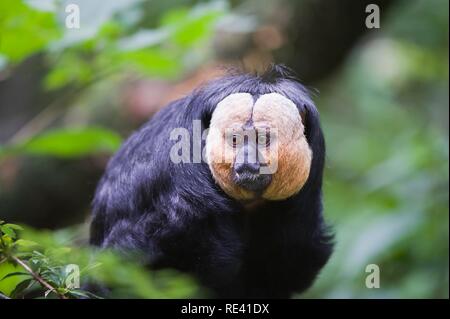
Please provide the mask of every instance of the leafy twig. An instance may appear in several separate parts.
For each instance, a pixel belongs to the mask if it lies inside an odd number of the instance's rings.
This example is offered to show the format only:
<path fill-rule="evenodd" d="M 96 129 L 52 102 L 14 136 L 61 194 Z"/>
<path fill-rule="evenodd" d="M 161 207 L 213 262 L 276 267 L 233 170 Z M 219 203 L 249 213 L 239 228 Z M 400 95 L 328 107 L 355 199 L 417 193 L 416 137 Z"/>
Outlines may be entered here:
<path fill-rule="evenodd" d="M 11 256 L 12 259 L 20 265 L 28 272 L 32 275 L 34 279 L 40 283 L 43 287 L 49 289 L 47 290 L 53 291 L 57 294 L 60 299 L 68 299 L 65 295 L 60 293 L 51 285 L 47 282 L 40 276 L 36 273 L 23 261 L 15 256 Z"/>

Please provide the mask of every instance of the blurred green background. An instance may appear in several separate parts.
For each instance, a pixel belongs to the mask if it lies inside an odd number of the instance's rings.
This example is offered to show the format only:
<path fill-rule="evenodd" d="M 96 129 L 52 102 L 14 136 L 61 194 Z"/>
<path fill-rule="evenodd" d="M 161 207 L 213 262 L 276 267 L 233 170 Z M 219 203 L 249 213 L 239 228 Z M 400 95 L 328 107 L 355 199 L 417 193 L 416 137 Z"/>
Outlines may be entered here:
<path fill-rule="evenodd" d="M 291 0 L 168 1 L 120 0 L 115 1 L 85 0 L 1 0 L 0 5 L 0 219 L 38 229 L 27 234 L 33 239 L 84 246 L 92 194 L 109 157 L 129 134 L 168 102 L 187 94 L 198 85 L 224 73 L 224 67 L 237 66 L 249 71 L 259 71 L 271 62 L 283 63 L 292 68 L 312 91 L 321 116 L 327 144 L 327 160 L 324 185 L 325 215 L 336 231 L 336 251 L 313 287 L 300 298 L 449 298 L 449 179 L 448 118 L 449 108 L 448 67 L 448 0 L 400 0 L 359 1 Z M 171 284 L 171 293 L 138 286 L 140 297 L 190 296 L 184 279 Z M 380 29 L 368 29 L 365 25 L 367 3 L 377 3 L 381 10 Z M 380 268 L 380 289 L 368 289 L 365 285 L 367 264 L 377 264 Z M 69 3 L 77 3 L 80 10 L 80 29 L 66 28 L 71 12 L 64 11 Z M 0 281 L 0 291 L 10 290 L 18 281 Z M 12 265 L 0 264 L 0 274 L 7 274 Z"/>

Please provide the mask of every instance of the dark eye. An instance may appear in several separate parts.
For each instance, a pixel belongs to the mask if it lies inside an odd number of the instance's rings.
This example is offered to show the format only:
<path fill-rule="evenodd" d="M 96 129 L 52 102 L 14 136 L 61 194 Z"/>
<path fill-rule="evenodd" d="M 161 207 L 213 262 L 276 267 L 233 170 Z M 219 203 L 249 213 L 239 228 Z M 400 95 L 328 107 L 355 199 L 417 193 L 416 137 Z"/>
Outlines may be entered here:
<path fill-rule="evenodd" d="M 270 133 L 267 129 L 267 131 L 258 133 L 257 137 L 257 141 L 258 145 L 262 146 L 266 146 L 266 147 L 270 145 Z"/>
<path fill-rule="evenodd" d="M 230 138 L 230 144 L 231 144 L 234 149 L 242 143 L 242 137 L 241 135 L 237 133 L 233 133 Z"/>

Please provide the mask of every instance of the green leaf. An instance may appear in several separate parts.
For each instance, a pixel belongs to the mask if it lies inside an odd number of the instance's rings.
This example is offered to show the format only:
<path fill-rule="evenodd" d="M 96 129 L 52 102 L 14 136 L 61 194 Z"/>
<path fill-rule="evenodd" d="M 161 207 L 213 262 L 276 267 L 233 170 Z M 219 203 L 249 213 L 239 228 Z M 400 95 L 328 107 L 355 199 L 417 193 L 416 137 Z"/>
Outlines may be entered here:
<path fill-rule="evenodd" d="M 183 24 L 183 26 L 176 31 L 174 35 L 174 39 L 176 43 L 184 47 L 188 47 L 202 40 L 207 38 L 207 36 L 211 34 L 212 30 L 212 25 L 217 19 L 221 14 L 217 12 L 212 12 L 207 14 L 197 17 Z"/>
<path fill-rule="evenodd" d="M 15 243 L 15 245 L 23 247 L 29 247 L 33 246 L 38 245 L 36 242 L 28 240 L 20 239 L 18 239 Z"/>
<path fill-rule="evenodd" d="M 178 8 L 170 11 L 161 18 L 161 25 L 166 27 L 172 29 L 172 39 L 175 43 L 184 48 L 187 48 L 192 46 L 200 41 L 205 39 L 212 34 L 213 26 L 216 21 L 224 14 L 226 7 L 224 2 L 218 1 L 202 4 L 196 6 L 191 9 L 183 8 Z"/>
<path fill-rule="evenodd" d="M 26 272 L 12 272 L 7 274 L 2 278 L 0 280 L 1 281 L 7 278 L 15 276 L 30 276 L 32 275 Z"/>
<path fill-rule="evenodd" d="M 34 138 L 19 145 L 13 146 L 15 152 L 28 154 L 52 156 L 67 158 L 78 157 L 101 152 L 113 152 L 117 150 L 121 143 L 121 139 L 118 134 L 104 128 L 87 127 L 89 128 L 61 129 L 45 133 Z"/>
<path fill-rule="evenodd" d="M 178 57 L 170 52 L 155 48 L 145 49 L 118 53 L 115 58 L 118 63 L 125 66 L 131 66 L 137 71 L 150 76 L 173 77 L 177 75 L 182 68 Z"/>
<path fill-rule="evenodd" d="M 54 90 L 73 83 L 80 85 L 87 83 L 94 77 L 94 71 L 92 67 L 80 54 L 76 54 L 73 52 L 67 52 L 60 56 L 54 63 L 53 67 L 47 74 L 44 79 L 44 88 L 48 90 Z"/>
<path fill-rule="evenodd" d="M 50 12 L 45 12 L 34 9 L 26 5 L 21 1 L 0 1 L 0 28 L 1 32 L 0 41 L 0 54 L 4 56 L 10 62 L 14 63 L 18 62 L 27 56 L 44 49 L 51 41 L 59 37 L 61 33 L 56 21 L 55 14 Z"/>
<path fill-rule="evenodd" d="M 6 224 L 0 226 L 0 231 L 4 234 L 14 239 L 15 237 L 16 239 L 16 234 L 14 230 Z"/>
<path fill-rule="evenodd" d="M 30 277 L 13 276 L 6 279 L 0 281 L 0 290 L 4 292 L 6 295 L 10 296 L 12 292 L 17 285 L 18 284 L 25 279 Z M 8 274 L 10 273 L 19 272 L 24 272 L 23 268 L 15 265 L 9 261 L 7 261 L 0 264 L 0 278 L 2 278 Z"/>
<path fill-rule="evenodd" d="M 3 226 L 7 226 L 12 229 L 22 231 L 20 230 L 24 230 L 23 227 L 20 226 L 20 225 L 8 223 Z"/>
<path fill-rule="evenodd" d="M 20 295 L 24 293 L 27 289 L 31 287 L 31 286 L 34 282 L 34 279 L 26 279 L 17 284 L 16 286 L 12 292 L 10 293 L 11 298 L 16 298 Z"/>

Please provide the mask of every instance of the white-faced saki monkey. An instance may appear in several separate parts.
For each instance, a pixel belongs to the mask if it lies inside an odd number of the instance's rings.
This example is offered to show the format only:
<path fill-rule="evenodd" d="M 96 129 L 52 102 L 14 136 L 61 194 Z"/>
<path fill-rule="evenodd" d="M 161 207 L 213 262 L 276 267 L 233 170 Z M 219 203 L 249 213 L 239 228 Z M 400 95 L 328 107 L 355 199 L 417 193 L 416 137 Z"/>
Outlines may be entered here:
<path fill-rule="evenodd" d="M 144 263 L 152 269 L 171 268 L 192 275 L 216 297 L 251 298 L 284 298 L 307 289 L 328 260 L 333 250 L 332 235 L 323 220 L 321 191 L 325 152 L 324 138 L 320 125 L 318 112 L 307 91 L 285 67 L 274 65 L 262 75 L 231 74 L 206 84 L 189 95 L 166 106 L 129 138 L 110 161 L 98 187 L 93 204 L 93 219 L 91 227 L 91 243 L 104 248 L 108 247 L 124 252 L 140 252 Z"/>

